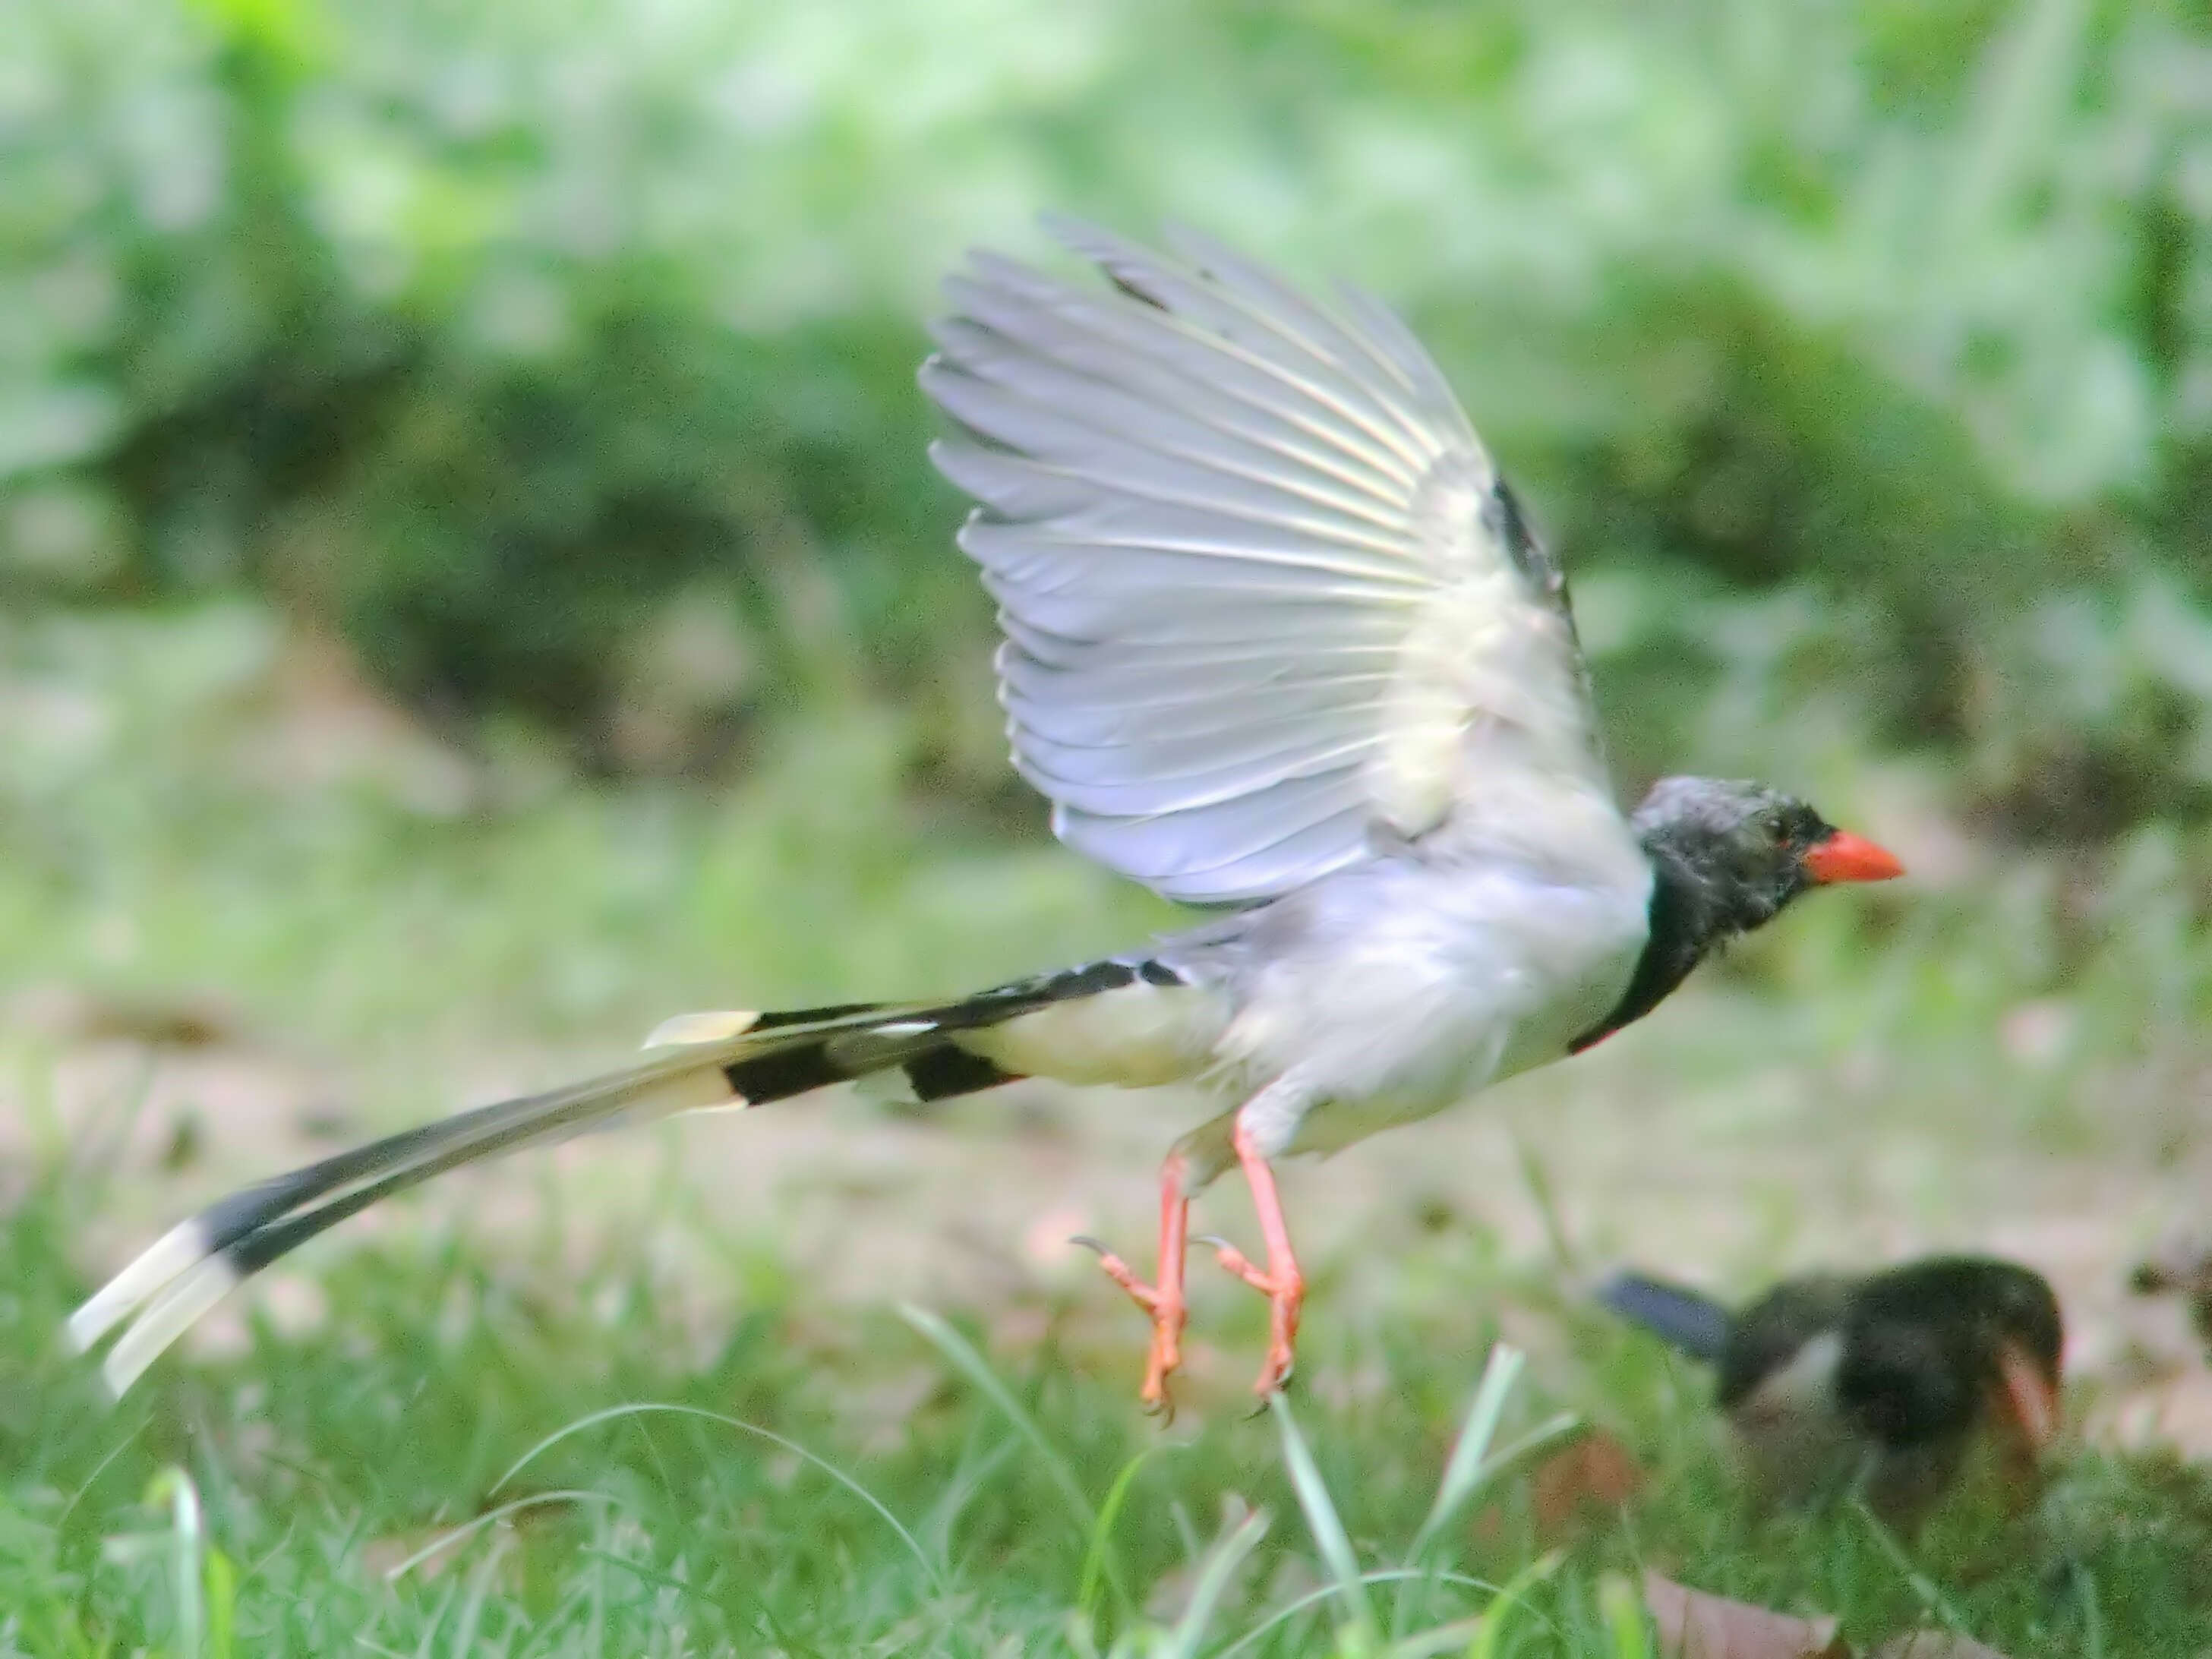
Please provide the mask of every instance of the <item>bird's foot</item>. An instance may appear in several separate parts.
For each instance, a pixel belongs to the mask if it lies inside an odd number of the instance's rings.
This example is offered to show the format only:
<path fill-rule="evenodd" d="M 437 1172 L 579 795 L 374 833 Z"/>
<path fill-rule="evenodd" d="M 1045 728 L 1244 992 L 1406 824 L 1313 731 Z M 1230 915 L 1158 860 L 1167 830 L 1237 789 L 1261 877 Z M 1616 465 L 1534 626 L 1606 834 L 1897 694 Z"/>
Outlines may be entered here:
<path fill-rule="evenodd" d="M 1197 1241 L 1213 1247 L 1218 1265 L 1268 1297 L 1270 1304 L 1270 1341 L 1255 1391 L 1263 1400 L 1285 1387 L 1294 1370 L 1296 1340 L 1304 1291 L 1304 1279 L 1292 1261 L 1283 1273 L 1272 1274 L 1255 1263 L 1233 1244 L 1218 1236 L 1206 1235 Z"/>
<path fill-rule="evenodd" d="M 1126 1262 L 1097 1239 L 1079 1235 L 1070 1241 L 1096 1252 L 1104 1273 L 1149 1315 L 1153 1327 L 1140 1401 L 1146 1410 L 1171 1423 L 1175 1408 L 1168 1381 L 1181 1364 L 1180 1340 L 1188 1319 L 1188 1308 L 1179 1284 L 1163 1287 L 1145 1283 Z"/>

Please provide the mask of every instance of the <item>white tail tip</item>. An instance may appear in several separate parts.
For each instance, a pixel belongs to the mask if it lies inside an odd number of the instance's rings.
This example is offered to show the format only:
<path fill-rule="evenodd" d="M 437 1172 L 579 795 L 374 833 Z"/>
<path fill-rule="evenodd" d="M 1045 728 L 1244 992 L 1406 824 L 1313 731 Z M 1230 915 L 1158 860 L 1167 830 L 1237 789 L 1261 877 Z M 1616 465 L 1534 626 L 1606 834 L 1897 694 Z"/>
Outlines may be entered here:
<path fill-rule="evenodd" d="M 112 1395 L 118 1400 L 155 1360 L 204 1314 L 242 1281 L 239 1272 L 221 1256 L 208 1257 L 163 1291 L 120 1339 L 103 1365 L 103 1376 Z"/>
<path fill-rule="evenodd" d="M 132 1261 L 70 1316 L 64 1329 L 76 1352 L 84 1353 L 132 1311 L 208 1257 L 210 1240 L 196 1218 L 178 1224 Z"/>

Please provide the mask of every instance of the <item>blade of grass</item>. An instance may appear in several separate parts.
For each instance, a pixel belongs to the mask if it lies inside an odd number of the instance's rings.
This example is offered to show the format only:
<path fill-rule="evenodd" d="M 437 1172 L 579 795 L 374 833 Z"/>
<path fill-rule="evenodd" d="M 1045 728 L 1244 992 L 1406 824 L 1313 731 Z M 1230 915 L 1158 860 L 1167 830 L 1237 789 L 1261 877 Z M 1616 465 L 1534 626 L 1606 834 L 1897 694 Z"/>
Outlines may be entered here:
<path fill-rule="evenodd" d="M 1207 1552 L 1194 1582 L 1190 1600 L 1180 1620 L 1158 1652 L 1158 1659 L 1195 1659 L 1213 1612 L 1238 1567 L 1265 1535 L 1272 1522 L 1267 1510 L 1255 1510 Z"/>
<path fill-rule="evenodd" d="M 1509 1397 L 1527 1364 L 1524 1353 L 1506 1343 L 1494 1345 L 1439 1484 L 1431 1509 L 1416 1533 L 1405 1559 L 1407 1566 L 1416 1564 L 1437 1534 L 1484 1481 L 1486 1461 Z"/>
<path fill-rule="evenodd" d="M 1150 1444 L 1127 1462 L 1107 1492 L 1091 1530 L 1079 1591 L 1078 1604 L 1085 1618 L 1096 1619 L 1097 1599 L 1104 1589 L 1108 1572 L 1119 1572 L 1121 1566 L 1112 1543 L 1113 1530 L 1135 1478 L 1148 1460 L 1159 1452 L 1180 1449 L 1174 1442 Z"/>
<path fill-rule="evenodd" d="M 1435 1656 L 1453 1651 L 1464 1651 L 1468 1643 L 1480 1636 L 1480 1620 L 1471 1618 L 1441 1626 L 1396 1640 L 1385 1650 L 1384 1659 L 1435 1659 Z"/>
<path fill-rule="evenodd" d="M 1366 1593 L 1352 1546 L 1285 1395 L 1278 1390 L 1267 1401 L 1281 1434 L 1284 1455 L 1293 1490 L 1316 1545 L 1342 1598 L 1347 1620 L 1370 1649 L 1377 1644 L 1378 1631 L 1371 1602 Z"/>
<path fill-rule="evenodd" d="M 235 1613 L 237 1573 L 228 1557 L 221 1549 L 210 1547 L 205 1552 L 204 1576 L 208 1635 L 207 1650 L 210 1659 L 230 1659 L 235 1650 Z"/>
<path fill-rule="evenodd" d="M 1556 1571 L 1565 1559 L 1564 1552 L 1552 1551 L 1527 1565 L 1505 1584 L 1476 1621 L 1478 1628 L 1468 1651 L 1468 1659 L 1496 1659 L 1501 1638 L 1512 1613 L 1525 1605 L 1528 1589 Z"/>
<path fill-rule="evenodd" d="M 496 1539 L 473 1576 L 450 1650 L 455 1659 L 465 1659 L 477 1650 L 476 1640 L 489 1595 L 494 1576 L 511 1544 L 508 1536 Z"/>
<path fill-rule="evenodd" d="M 118 1442 L 100 1458 L 89 1474 L 78 1483 L 52 1525 L 52 1531 L 58 1535 L 64 1531 L 68 1521 L 109 1467 L 133 1446 L 146 1431 L 154 1419 L 149 1417 L 142 1419 L 128 1435 Z"/>
<path fill-rule="evenodd" d="M 434 1640 L 443 1627 L 447 1615 L 451 1612 L 463 1589 L 460 1578 L 457 1576 L 447 1582 L 445 1592 L 439 1601 L 424 1628 L 413 1659 L 433 1659 Z"/>
<path fill-rule="evenodd" d="M 1537 1211 L 1554 1259 L 1564 1271 L 1577 1275 L 1583 1271 L 1579 1257 L 1571 1240 L 1548 1170 L 1517 1124 L 1510 1131 L 1518 1170 Z"/>
<path fill-rule="evenodd" d="M 1578 1424 L 1572 1413 L 1559 1413 L 1500 1449 L 1494 1446 L 1498 1427 L 1511 1391 L 1525 1367 L 1525 1354 L 1502 1342 L 1494 1346 L 1440 1482 L 1435 1501 L 1406 1553 L 1405 1565 L 1415 1569 L 1454 1517 L 1503 1471 L 1530 1451 L 1571 1431 Z M 1419 1579 L 1401 1584 L 1393 1599 L 1393 1630 L 1402 1628 L 1415 1615 Z M 1425 1601 L 1417 1612 L 1427 1612 Z"/>
<path fill-rule="evenodd" d="M 897 1309 L 902 1317 L 934 1346 L 987 1395 L 1037 1452 L 1086 1538 L 1097 1520 L 1097 1513 L 1084 1493 L 1071 1468 L 1030 1413 L 1024 1407 L 984 1358 L 940 1316 L 914 1304 L 902 1303 Z"/>
<path fill-rule="evenodd" d="M 874 1493 L 852 1476 L 803 1445 L 758 1425 L 704 1408 L 672 1402 L 635 1401 L 605 1408 L 581 1417 L 540 1440 L 515 1462 L 490 1488 L 493 1496 L 539 1455 L 561 1441 L 611 1419 L 649 1414 L 665 1414 L 698 1419 L 759 1437 L 799 1457 L 825 1474 L 873 1510 L 898 1536 L 937 1587 L 943 1588 L 943 1578 L 916 1538 Z"/>
<path fill-rule="evenodd" d="M 949 1571 L 952 1535 L 960 1516 L 999 1468 L 1018 1449 L 1016 1438 L 1000 1440 L 977 1458 L 963 1457 L 948 1479 L 945 1488 L 915 1526 L 916 1536 L 927 1539 L 944 1569 Z"/>
<path fill-rule="evenodd" d="M 1170 1499 L 1168 1505 L 1168 1516 L 1187 1561 L 1194 1563 L 1203 1553 L 1205 1546 L 1201 1544 L 1186 1504 L 1179 1496 Z"/>
<path fill-rule="evenodd" d="M 1642 1601 L 1626 1577 L 1618 1573 L 1607 1573 L 1599 1580 L 1598 1599 L 1601 1615 L 1612 1644 L 1613 1659 L 1651 1659 L 1648 1626 Z"/>
<path fill-rule="evenodd" d="M 1496 1476 L 1540 1448 L 1570 1435 L 1584 1426 L 1582 1419 L 1571 1412 L 1560 1412 L 1498 1449 L 1484 1467 L 1480 1485 L 1486 1485 Z"/>
<path fill-rule="evenodd" d="M 1097 1513 L 1085 1497 L 1072 1469 L 1033 1416 L 1017 1399 L 981 1355 L 939 1316 L 913 1304 L 901 1303 L 896 1311 L 908 1323 L 981 1389 L 1035 1449 L 1049 1477 L 1066 1499 L 1078 1531 L 1088 1545 L 1098 1522 Z M 1110 1553 L 1104 1559 L 1108 1583 L 1126 1609 L 1133 1604 Z"/>
<path fill-rule="evenodd" d="M 1933 1580 L 1917 1568 L 1887 1527 L 1876 1516 L 1862 1495 L 1851 1498 L 1852 1510 L 1870 1534 L 1881 1552 L 1919 1601 L 1924 1613 L 1931 1614 L 1954 1635 L 1971 1641 L 1972 1634 L 1954 1605 Z"/>
<path fill-rule="evenodd" d="M 2077 1562 L 2073 1565 L 2069 1577 L 2081 1605 L 2084 1626 L 2083 1659 L 2106 1659 L 2106 1647 L 2094 1576 L 2087 1566 Z"/>
<path fill-rule="evenodd" d="M 207 1638 L 202 1559 L 203 1517 L 197 1488 L 184 1469 L 173 1466 L 161 1469 L 149 1486 L 145 1501 L 150 1505 L 169 1504 L 172 1513 L 173 1570 L 179 1652 L 198 1659 L 205 1653 Z"/>
<path fill-rule="evenodd" d="M 1308 1608 L 1340 1594 L 1340 1587 L 1333 1583 L 1304 1593 L 1277 1610 L 1216 1656 L 1216 1659 L 1229 1659 L 1264 1638 L 1275 1627 Z M 1419 1573 L 1404 1568 L 1375 1570 L 1361 1576 L 1358 1582 L 1364 1586 L 1398 1583 L 1413 1578 L 1425 1578 L 1478 1590 L 1494 1597 L 1504 1588 L 1492 1582 L 1452 1572 Z"/>
<path fill-rule="evenodd" d="M 1571 1433 L 1583 1425 L 1572 1413 L 1560 1413 L 1496 1450 L 1482 1462 L 1471 1485 L 1448 1506 L 1443 1506 L 1443 1492 L 1439 1492 L 1440 1514 L 1431 1516 L 1439 1528 L 1500 1474 L 1534 1451 Z M 1411 1616 L 1419 1585 L 1430 1581 L 1420 1578 L 1401 1586 L 1393 1602 L 1394 1629 L 1401 1627 Z M 1419 1535 L 1406 1558 L 1408 1567 L 1418 1567 L 1434 1537 Z"/>
<path fill-rule="evenodd" d="M 604 1493 L 579 1488 L 534 1493 L 494 1507 L 460 1526 L 447 1530 L 385 1572 L 386 1583 L 395 1583 L 423 1562 L 453 1547 L 474 1534 L 517 1511 L 549 1504 L 593 1502 L 620 1508 L 620 1500 Z"/>

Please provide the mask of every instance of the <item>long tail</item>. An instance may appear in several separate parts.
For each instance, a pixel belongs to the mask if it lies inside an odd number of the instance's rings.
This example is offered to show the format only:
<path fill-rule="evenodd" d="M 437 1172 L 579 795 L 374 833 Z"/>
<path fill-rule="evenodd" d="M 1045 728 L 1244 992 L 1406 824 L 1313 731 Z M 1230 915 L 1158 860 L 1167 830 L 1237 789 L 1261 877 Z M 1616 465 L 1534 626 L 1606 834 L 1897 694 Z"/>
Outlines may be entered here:
<path fill-rule="evenodd" d="M 1595 1299 L 1620 1316 L 1647 1329 L 1685 1354 L 1709 1364 L 1719 1362 L 1735 1318 L 1727 1306 L 1696 1291 L 1625 1270 L 1613 1274 L 1595 1291 Z"/>
<path fill-rule="evenodd" d="M 854 1005 L 781 1013 L 736 1012 L 678 1016 L 647 1038 L 651 1057 L 630 1068 L 563 1088 L 474 1109 L 374 1142 L 239 1190 L 179 1224 L 132 1261 L 70 1317 L 67 1337 L 82 1352 L 129 1320 L 102 1368 L 108 1386 L 118 1398 L 173 1342 L 234 1288 L 310 1239 L 388 1196 L 459 1167 L 626 1121 L 643 1121 L 685 1111 L 764 1104 L 898 1066 L 922 1101 L 978 1091 L 1021 1077 L 967 1045 L 1029 1013 L 1124 987 L 1181 985 L 1180 976 L 1155 963 L 1113 961 L 1012 984 L 946 1005 Z"/>

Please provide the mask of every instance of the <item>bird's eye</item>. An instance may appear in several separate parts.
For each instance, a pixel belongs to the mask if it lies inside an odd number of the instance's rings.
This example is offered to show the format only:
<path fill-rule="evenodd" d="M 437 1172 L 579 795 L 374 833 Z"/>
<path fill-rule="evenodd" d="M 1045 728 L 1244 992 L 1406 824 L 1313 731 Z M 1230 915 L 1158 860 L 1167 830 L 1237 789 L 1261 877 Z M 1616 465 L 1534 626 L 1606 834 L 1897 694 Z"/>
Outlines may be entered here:
<path fill-rule="evenodd" d="M 1778 848 L 1784 848 L 1790 845 L 1793 838 L 1790 826 L 1784 819 L 1778 816 L 1768 820 L 1766 827 L 1771 842 Z"/>

